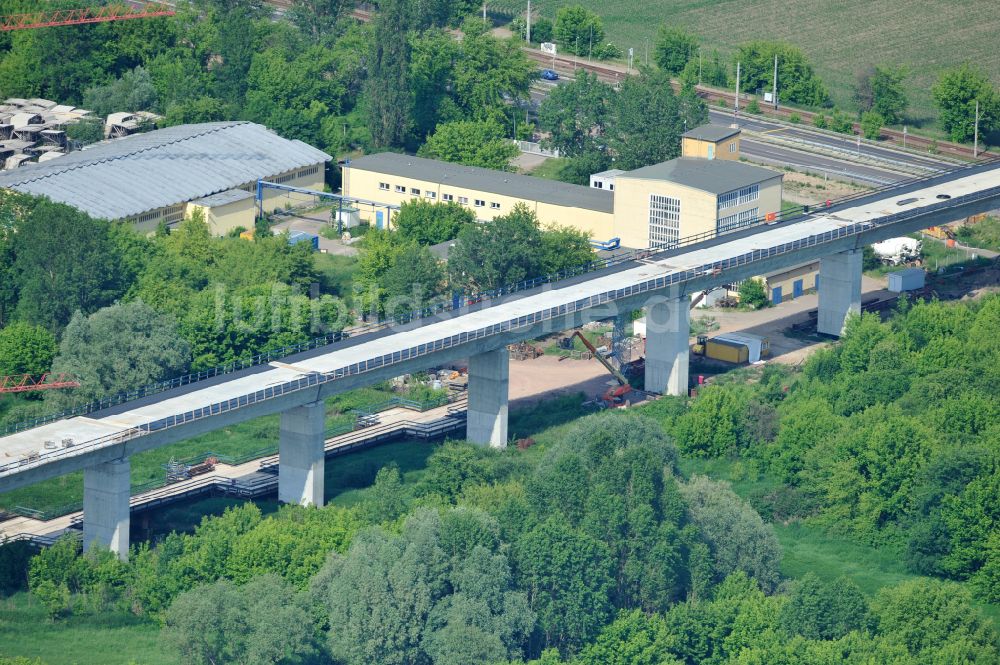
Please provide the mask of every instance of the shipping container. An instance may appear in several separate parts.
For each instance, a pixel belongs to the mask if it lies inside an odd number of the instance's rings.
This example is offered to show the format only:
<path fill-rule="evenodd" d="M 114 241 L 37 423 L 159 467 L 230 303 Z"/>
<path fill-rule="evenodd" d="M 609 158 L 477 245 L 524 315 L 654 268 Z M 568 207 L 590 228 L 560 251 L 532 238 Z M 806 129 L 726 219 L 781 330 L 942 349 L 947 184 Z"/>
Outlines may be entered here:
<path fill-rule="evenodd" d="M 910 268 L 897 271 L 888 274 L 888 290 L 897 293 L 918 290 L 924 288 L 926 274 L 924 270 L 920 268 Z"/>

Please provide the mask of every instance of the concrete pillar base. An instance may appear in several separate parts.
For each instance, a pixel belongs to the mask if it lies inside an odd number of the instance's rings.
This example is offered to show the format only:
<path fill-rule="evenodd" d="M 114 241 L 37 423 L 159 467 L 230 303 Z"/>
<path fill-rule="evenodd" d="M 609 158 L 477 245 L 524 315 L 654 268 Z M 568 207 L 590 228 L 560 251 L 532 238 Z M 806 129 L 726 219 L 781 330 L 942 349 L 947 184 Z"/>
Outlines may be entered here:
<path fill-rule="evenodd" d="M 470 357 L 468 378 L 467 438 L 470 442 L 500 448 L 507 446 L 509 375 L 509 354 L 506 348 Z"/>
<path fill-rule="evenodd" d="M 645 389 L 650 392 L 679 396 L 687 395 L 689 376 L 690 298 L 685 296 L 655 300 L 646 306 L 647 335 L 645 349 Z"/>
<path fill-rule="evenodd" d="M 324 504 L 324 492 L 325 452 L 324 447 L 325 407 L 322 401 L 288 409 L 281 414 L 279 442 L 279 502 L 320 507 Z"/>
<path fill-rule="evenodd" d="M 821 258 L 819 273 L 817 332 L 838 337 L 842 334 L 849 313 L 860 313 L 861 300 L 862 250 L 858 249 L 835 254 Z"/>
<path fill-rule="evenodd" d="M 104 463 L 84 469 L 83 526 L 83 543 L 85 552 L 94 546 L 110 548 L 121 560 L 127 559 L 129 547 L 130 507 L 130 460 L 127 458 Z"/>

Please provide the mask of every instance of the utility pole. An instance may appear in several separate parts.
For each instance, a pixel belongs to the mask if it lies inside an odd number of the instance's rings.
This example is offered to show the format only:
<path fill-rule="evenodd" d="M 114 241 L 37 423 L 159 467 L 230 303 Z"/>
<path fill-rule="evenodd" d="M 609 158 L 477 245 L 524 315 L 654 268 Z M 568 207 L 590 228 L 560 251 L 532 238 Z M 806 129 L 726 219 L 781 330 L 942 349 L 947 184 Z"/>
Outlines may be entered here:
<path fill-rule="evenodd" d="M 774 111 L 778 109 L 777 86 L 778 64 L 778 57 L 775 53 L 774 64 L 773 82 L 772 95 L 772 99 Z"/>
<path fill-rule="evenodd" d="M 531 0 L 527 0 L 526 23 L 526 41 L 530 46 L 531 40 Z"/>
<path fill-rule="evenodd" d="M 698 50 L 699 58 L 699 66 L 698 85 L 700 86 L 702 83 L 702 49 L 700 45 Z"/>
<path fill-rule="evenodd" d="M 487 6 L 485 1 L 484 0 L 482 11 L 482 18 L 485 22 L 487 19 Z"/>
<path fill-rule="evenodd" d="M 738 60 L 737 66 L 736 81 L 735 95 L 734 102 L 734 119 L 738 116 L 739 108 L 740 79 L 741 69 L 741 64 Z"/>
<path fill-rule="evenodd" d="M 589 48 L 588 57 L 588 61 L 592 61 L 593 34 L 593 23 L 591 23 L 590 28 Z"/>
<path fill-rule="evenodd" d="M 905 150 L 906 146 L 907 130 L 907 126 L 904 125 L 902 137 L 903 143 L 903 147 Z"/>
<path fill-rule="evenodd" d="M 975 111 L 974 136 L 974 158 L 978 158 L 978 134 L 979 112 L 979 103 L 977 98 L 976 102 Z"/>

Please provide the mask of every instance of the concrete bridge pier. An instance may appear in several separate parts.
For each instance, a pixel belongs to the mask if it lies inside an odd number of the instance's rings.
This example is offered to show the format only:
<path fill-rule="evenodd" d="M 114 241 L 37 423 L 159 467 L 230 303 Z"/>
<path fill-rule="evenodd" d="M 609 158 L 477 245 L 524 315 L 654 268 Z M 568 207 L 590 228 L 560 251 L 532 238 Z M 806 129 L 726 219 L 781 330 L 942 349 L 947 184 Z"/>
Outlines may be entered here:
<path fill-rule="evenodd" d="M 818 309 L 817 332 L 838 337 L 842 334 L 849 313 L 860 313 L 861 303 L 862 260 L 863 254 L 861 248 L 822 257 L 820 261 L 818 295 Z"/>
<path fill-rule="evenodd" d="M 684 296 L 655 299 L 646 305 L 645 389 L 650 392 L 679 396 L 688 395 L 690 338 L 690 297 Z"/>
<path fill-rule="evenodd" d="M 321 401 L 292 408 L 281 413 L 279 440 L 279 502 L 320 507 L 324 504 L 324 483 L 325 461 L 324 439 L 325 425 L 325 404 Z"/>
<path fill-rule="evenodd" d="M 508 426 L 509 364 L 509 351 L 505 348 L 469 357 L 468 378 L 467 438 L 472 443 L 500 448 L 506 447 Z"/>
<path fill-rule="evenodd" d="M 108 548 L 123 560 L 127 559 L 129 548 L 130 506 L 130 459 L 126 458 L 103 463 L 84 469 L 83 524 L 83 545 L 85 551 L 95 546 Z"/>

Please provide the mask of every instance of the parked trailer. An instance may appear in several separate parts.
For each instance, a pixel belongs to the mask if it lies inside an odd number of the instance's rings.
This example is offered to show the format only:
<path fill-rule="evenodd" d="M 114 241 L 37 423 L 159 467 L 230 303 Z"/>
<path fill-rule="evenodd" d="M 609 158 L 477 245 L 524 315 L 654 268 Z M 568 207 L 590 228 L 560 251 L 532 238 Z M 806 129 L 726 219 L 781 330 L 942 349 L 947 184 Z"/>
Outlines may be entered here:
<path fill-rule="evenodd" d="M 770 355 L 769 342 L 767 338 L 741 333 L 729 333 L 710 338 L 705 335 L 698 336 L 697 343 L 692 350 L 695 355 L 701 355 L 705 357 L 735 364 L 754 363 Z"/>

